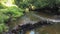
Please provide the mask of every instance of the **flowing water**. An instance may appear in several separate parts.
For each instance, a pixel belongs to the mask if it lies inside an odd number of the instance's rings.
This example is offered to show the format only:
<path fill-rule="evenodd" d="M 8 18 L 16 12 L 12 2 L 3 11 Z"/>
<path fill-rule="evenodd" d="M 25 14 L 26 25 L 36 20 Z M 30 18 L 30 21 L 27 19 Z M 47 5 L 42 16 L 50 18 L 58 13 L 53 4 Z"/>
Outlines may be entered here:
<path fill-rule="evenodd" d="M 59 23 L 60 21 L 53 18 L 55 18 L 53 15 L 44 14 L 44 13 L 36 13 L 33 11 L 32 12 L 26 13 L 26 15 L 25 15 L 18 20 L 16 21 L 11 23 L 11 27 L 13 29 L 17 28 L 17 25 L 24 25 L 24 24 L 28 24 L 28 23 L 34 24 L 37 23 L 38 21 L 41 21 L 41 20 L 51 21 L 57 24 L 49 25 L 48 26 L 43 26 L 43 27 L 41 27 L 34 29 L 35 34 L 60 34 L 60 27 L 59 27 L 60 26 L 60 23 Z M 30 34 L 30 31 L 27 31 L 26 34 Z M 13 24 L 14 24 L 14 25 Z M 13 25 L 13 26 L 12 26 Z"/>
<path fill-rule="evenodd" d="M 35 34 L 60 34 L 60 22 L 59 22 L 60 20 L 59 19 L 57 20 L 57 19 L 55 19 L 57 17 L 52 15 L 45 15 L 46 14 L 40 13 L 38 15 L 34 14 L 34 12 L 30 13 L 30 16 L 29 17 L 31 17 L 30 19 L 34 21 L 34 20 L 37 20 L 40 21 L 40 20 L 47 20 L 47 21 L 51 21 L 54 22 L 55 24 L 52 25 L 47 25 L 47 26 L 39 27 L 39 28 L 34 29 Z M 34 18 L 32 19 L 32 18 Z M 39 16 L 40 15 L 40 16 Z M 29 32 L 29 31 L 28 32 Z M 28 34 L 28 33 L 27 34 Z"/>

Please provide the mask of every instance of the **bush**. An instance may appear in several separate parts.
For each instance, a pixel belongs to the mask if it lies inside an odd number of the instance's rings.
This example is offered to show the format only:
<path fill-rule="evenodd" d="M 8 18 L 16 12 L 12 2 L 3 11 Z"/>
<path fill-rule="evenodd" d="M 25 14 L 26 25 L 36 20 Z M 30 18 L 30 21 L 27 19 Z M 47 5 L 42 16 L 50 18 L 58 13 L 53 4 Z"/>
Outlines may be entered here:
<path fill-rule="evenodd" d="M 5 32 L 9 31 L 8 30 L 8 27 L 3 23 L 1 23 L 0 26 L 0 33 L 4 31 Z"/>
<path fill-rule="evenodd" d="M 13 6 L 9 7 L 5 7 L 5 9 L 3 5 L 1 5 L 0 8 L 0 32 L 2 32 L 7 29 L 6 26 L 7 28 L 6 24 L 6 20 L 7 22 L 10 18 L 13 19 L 14 18 L 15 19 L 22 16 L 23 15 L 25 14 L 23 14 L 24 10 L 23 9 Z M 9 23 L 10 23 L 10 22 L 9 21 Z"/>
<path fill-rule="evenodd" d="M 1 17 L 2 20 L 6 20 L 10 18 L 11 17 L 16 18 L 14 17 L 19 17 L 23 15 L 23 11 L 25 11 L 20 8 L 14 7 L 10 7 L 5 9 L 0 9 L 0 13 Z"/>

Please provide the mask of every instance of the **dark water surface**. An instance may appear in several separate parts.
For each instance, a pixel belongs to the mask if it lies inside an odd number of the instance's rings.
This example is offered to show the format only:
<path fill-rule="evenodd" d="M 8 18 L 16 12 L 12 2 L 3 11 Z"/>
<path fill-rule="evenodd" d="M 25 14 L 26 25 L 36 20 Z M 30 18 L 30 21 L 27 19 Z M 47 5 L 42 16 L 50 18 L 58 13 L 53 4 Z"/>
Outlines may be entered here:
<path fill-rule="evenodd" d="M 42 13 L 38 13 L 30 12 L 31 13 L 26 13 L 26 15 L 25 15 L 18 20 L 14 22 L 11 23 L 10 28 L 13 29 L 17 28 L 17 25 L 23 25 L 29 23 L 34 24 L 38 22 L 39 21 L 40 21 L 42 20 L 40 19 L 45 20 L 47 19 L 46 18 L 54 19 L 56 18 L 56 15 L 52 16 L 54 15 L 50 15 Z M 44 26 L 34 29 L 35 34 L 60 34 L 60 22 L 56 22 L 54 21 L 56 24 Z M 30 31 L 27 31 L 26 34 L 30 34 Z M 39 16 L 36 16 L 35 14 L 39 15 Z M 41 16 L 43 16 L 41 17 L 39 18 L 40 15 Z M 42 18 L 44 17 L 47 17 L 45 18 Z M 52 20 L 51 19 L 51 21 L 52 21 Z"/>

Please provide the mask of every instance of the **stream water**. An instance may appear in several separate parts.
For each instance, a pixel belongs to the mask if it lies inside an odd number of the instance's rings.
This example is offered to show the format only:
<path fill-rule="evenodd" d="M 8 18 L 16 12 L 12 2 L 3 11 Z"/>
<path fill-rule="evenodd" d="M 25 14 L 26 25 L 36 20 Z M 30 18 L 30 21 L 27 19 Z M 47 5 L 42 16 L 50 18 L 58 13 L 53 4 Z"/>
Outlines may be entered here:
<path fill-rule="evenodd" d="M 11 29 L 16 29 L 17 27 L 17 25 L 22 25 L 30 23 L 33 24 L 37 23 L 39 21 L 44 20 L 53 22 L 56 23 L 50 26 L 49 25 L 47 26 L 40 27 L 36 29 L 34 29 L 35 34 L 39 33 L 40 34 L 60 34 L 60 26 L 59 28 L 60 24 L 60 22 L 59 24 L 60 20 L 53 19 L 55 18 L 55 17 L 51 15 L 49 17 L 48 13 L 46 16 L 44 13 L 35 13 L 33 10 L 32 12 L 26 13 L 27 14 L 22 17 L 17 21 L 11 23 Z M 28 32 L 30 31 L 26 31 Z M 13 24 L 14 24 L 14 25 L 13 26 Z M 28 34 L 29 34 L 30 33 L 28 33 Z"/>
<path fill-rule="evenodd" d="M 60 34 L 60 20 L 57 18 L 58 16 L 55 15 L 48 15 L 48 14 L 44 14 L 44 13 L 34 13 L 34 12 L 31 12 L 29 16 L 31 20 L 33 20 L 33 21 L 41 21 L 41 20 L 47 20 L 48 21 L 54 22 L 53 25 L 47 25 L 47 26 L 40 27 L 35 29 L 34 31 L 35 32 L 35 34 Z M 60 17 L 59 18 L 60 18 Z"/>

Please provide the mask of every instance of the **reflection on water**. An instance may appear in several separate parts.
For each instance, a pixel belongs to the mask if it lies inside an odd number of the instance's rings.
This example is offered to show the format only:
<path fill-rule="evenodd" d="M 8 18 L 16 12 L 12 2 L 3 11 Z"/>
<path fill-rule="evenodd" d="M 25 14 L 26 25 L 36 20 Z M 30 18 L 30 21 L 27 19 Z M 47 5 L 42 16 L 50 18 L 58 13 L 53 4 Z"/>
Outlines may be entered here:
<path fill-rule="evenodd" d="M 34 31 L 35 33 L 33 34 L 60 34 L 60 23 L 52 25 L 46 25 L 48 26 L 41 27 L 34 29 L 33 33 Z M 32 33 L 30 32 L 32 31 L 26 31 L 29 32 L 28 34 Z"/>
<path fill-rule="evenodd" d="M 57 23 L 52 25 L 47 25 L 47 26 L 40 27 L 35 29 L 31 31 L 27 31 L 26 34 L 32 34 L 33 33 L 33 34 L 60 34 L 60 23 Z M 28 13 L 26 15 L 19 19 L 18 21 L 14 22 L 11 24 L 12 27 L 14 27 L 14 26 L 16 27 L 16 25 L 23 25 L 28 23 L 34 24 L 35 23 L 42 20 L 41 19 L 36 17 L 38 17 L 31 14 L 34 14 L 34 12 Z M 53 18 L 51 16 L 45 15 L 44 14 L 38 14 L 44 17 L 44 16 L 48 18 Z M 43 20 L 46 19 L 44 18 Z M 41 17 L 42 18 L 42 17 Z M 13 24 L 14 24 L 14 25 Z M 12 25 L 13 25 L 13 26 Z"/>
<path fill-rule="evenodd" d="M 33 31 L 31 31 L 30 34 L 35 34 L 35 32 Z"/>
<path fill-rule="evenodd" d="M 55 24 L 48 26 L 50 25 L 46 26 L 37 28 L 34 30 L 35 34 L 60 34 L 60 23 L 54 22 L 57 24 Z M 34 20 L 39 21 L 40 19 L 36 17 L 35 18 L 33 14 L 32 16 L 33 12 L 32 14 L 30 12 L 30 16 L 29 14 L 30 19 L 34 21 Z M 41 16 L 49 18 L 54 18 L 54 16 L 50 15 L 51 16 L 43 14 L 38 14 Z M 27 30 L 27 32 L 28 32 L 28 31 Z"/>
<path fill-rule="evenodd" d="M 42 34 L 48 34 L 46 33 L 51 34 L 60 34 L 60 28 L 59 30 L 60 26 L 59 28 L 60 24 L 59 26 L 60 22 L 59 24 L 56 24 L 51 26 L 47 26 L 36 29 L 36 31 Z"/>

